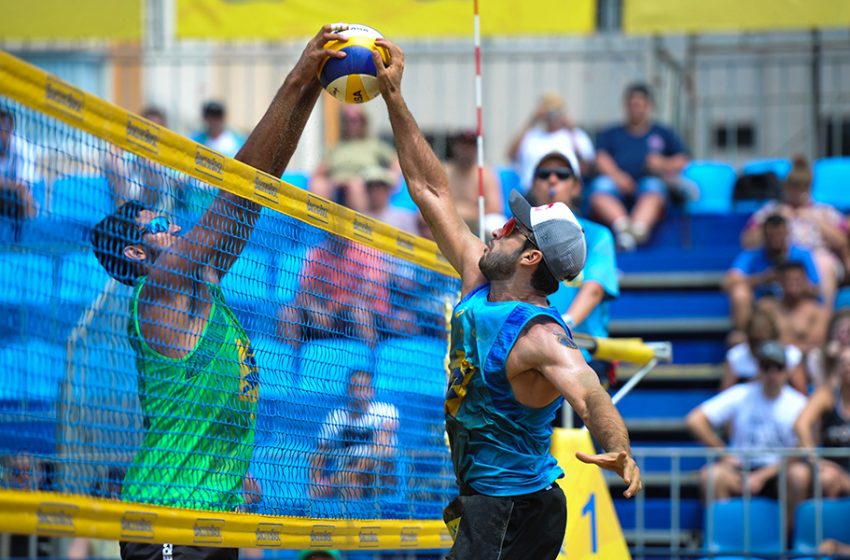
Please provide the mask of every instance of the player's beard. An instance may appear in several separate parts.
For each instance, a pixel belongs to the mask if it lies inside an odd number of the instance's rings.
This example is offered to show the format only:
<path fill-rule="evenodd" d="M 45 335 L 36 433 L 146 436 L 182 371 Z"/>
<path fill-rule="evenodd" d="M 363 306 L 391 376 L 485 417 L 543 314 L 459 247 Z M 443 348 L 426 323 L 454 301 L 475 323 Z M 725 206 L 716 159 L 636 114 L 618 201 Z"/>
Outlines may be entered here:
<path fill-rule="evenodd" d="M 520 250 L 512 254 L 508 254 L 495 252 L 491 246 L 489 251 L 482 256 L 479 261 L 479 268 L 487 280 L 491 282 L 505 280 L 512 276 L 516 269 L 517 259 L 522 250 Z"/>

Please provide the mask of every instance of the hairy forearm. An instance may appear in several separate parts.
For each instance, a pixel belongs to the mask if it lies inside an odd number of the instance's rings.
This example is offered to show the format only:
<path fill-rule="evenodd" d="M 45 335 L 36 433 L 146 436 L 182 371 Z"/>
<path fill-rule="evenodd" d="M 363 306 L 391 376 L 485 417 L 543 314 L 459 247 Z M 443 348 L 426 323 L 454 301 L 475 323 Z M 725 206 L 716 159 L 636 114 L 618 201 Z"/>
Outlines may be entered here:
<path fill-rule="evenodd" d="M 591 391 L 585 399 L 586 407 L 583 419 L 594 438 L 606 452 L 617 452 L 624 451 L 630 454 L 630 443 L 627 429 L 621 416 L 613 404 L 609 396 L 600 386 L 599 389 Z"/>
<path fill-rule="evenodd" d="M 385 96 L 390 121 L 395 139 L 401 167 L 413 200 L 418 203 L 422 194 L 422 189 L 429 189 L 437 195 L 448 195 L 448 184 L 444 168 L 421 132 L 414 118 L 398 90 L 390 95 Z"/>

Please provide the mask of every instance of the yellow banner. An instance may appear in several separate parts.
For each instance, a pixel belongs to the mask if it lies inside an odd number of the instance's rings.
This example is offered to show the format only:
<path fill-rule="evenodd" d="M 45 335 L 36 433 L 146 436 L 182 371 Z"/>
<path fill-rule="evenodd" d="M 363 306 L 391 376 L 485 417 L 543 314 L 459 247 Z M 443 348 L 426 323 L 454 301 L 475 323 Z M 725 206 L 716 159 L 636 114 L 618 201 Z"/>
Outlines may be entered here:
<path fill-rule="evenodd" d="M 634 34 L 723 32 L 736 31 L 759 31 L 847 27 L 850 23 L 850 2 L 843 0 L 732 0 L 713 0 L 709 2 L 693 0 L 624 0 L 623 28 L 627 33 Z"/>
<path fill-rule="evenodd" d="M 473 0 L 374 0 L 367 2 L 346 2 L 326 3 L 310 0 L 177 0 L 177 35 L 182 38 L 226 39 L 255 38 L 270 40 L 300 38 L 313 35 L 323 24 L 337 22 L 359 23 L 373 27 L 389 38 L 450 37 L 473 37 Z M 595 30 L 597 0 L 479 0 L 481 34 L 489 36 L 588 34 Z"/>
<path fill-rule="evenodd" d="M 580 462 L 575 456 L 576 451 L 595 454 L 588 431 L 580 429 L 554 429 L 552 443 L 552 453 L 565 473 L 565 478 L 559 481 L 567 499 L 567 524 L 565 538 L 559 560 L 606 559 L 627 560 L 631 558 L 602 471 L 597 467 Z"/>
<path fill-rule="evenodd" d="M 0 0 L 0 41 L 13 40 L 57 40 L 80 39 L 103 39 L 133 41 L 140 39 L 142 27 L 142 0 L 27 0 Z"/>

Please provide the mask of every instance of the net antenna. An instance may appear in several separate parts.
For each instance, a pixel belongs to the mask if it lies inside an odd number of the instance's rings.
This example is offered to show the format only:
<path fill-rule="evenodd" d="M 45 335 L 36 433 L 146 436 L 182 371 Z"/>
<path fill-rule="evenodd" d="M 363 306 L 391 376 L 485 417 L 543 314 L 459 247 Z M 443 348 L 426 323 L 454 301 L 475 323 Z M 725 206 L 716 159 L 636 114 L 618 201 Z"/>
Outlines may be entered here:
<path fill-rule="evenodd" d="M 477 168 L 478 190 L 479 236 L 482 241 L 486 241 L 484 191 L 484 160 L 483 137 L 482 90 L 481 65 L 481 40 L 479 6 L 479 0 L 474 0 L 474 40 L 475 74 L 476 118 L 476 138 L 478 170 Z"/>

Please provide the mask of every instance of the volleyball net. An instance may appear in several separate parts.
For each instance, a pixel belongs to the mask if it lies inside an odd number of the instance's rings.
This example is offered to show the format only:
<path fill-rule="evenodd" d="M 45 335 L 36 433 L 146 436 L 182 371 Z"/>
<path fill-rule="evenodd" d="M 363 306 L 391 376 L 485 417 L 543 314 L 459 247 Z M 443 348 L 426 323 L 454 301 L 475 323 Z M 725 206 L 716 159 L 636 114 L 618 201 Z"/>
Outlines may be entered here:
<path fill-rule="evenodd" d="M 434 244 L 334 204 L 222 155 L 75 88 L 0 51 L 0 249 L 0 469 L 0 531 L 237 547 L 382 549 L 445 548 L 452 542 L 441 520 L 443 507 L 457 492 L 444 432 L 443 408 L 448 319 L 459 292 L 459 280 Z M 211 239 L 215 232 L 198 230 L 229 221 L 231 238 L 173 278 L 138 268 L 140 253 L 169 255 L 159 240 Z M 634 340 L 627 345 L 631 356 L 648 359 L 653 352 Z M 608 342 L 583 341 L 602 353 L 617 354 Z M 222 191 L 238 195 L 243 203 L 220 204 Z"/>

